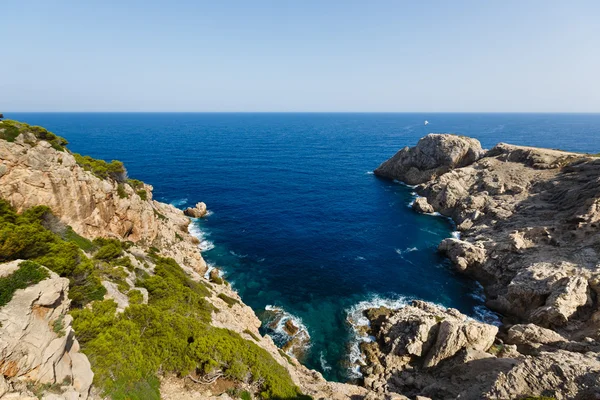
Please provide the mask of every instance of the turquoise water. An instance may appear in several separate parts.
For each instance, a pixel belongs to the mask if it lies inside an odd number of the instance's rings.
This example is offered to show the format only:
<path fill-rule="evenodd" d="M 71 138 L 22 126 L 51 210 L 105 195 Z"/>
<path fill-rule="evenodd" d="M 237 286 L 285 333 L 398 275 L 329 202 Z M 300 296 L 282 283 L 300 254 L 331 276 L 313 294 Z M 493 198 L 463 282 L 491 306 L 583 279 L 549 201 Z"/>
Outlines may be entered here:
<path fill-rule="evenodd" d="M 207 261 L 222 268 L 245 302 L 266 320 L 265 306 L 277 306 L 301 321 L 311 335 L 311 344 L 302 360 L 305 364 L 322 372 L 328 379 L 345 380 L 351 377 L 351 358 L 356 350 L 356 338 L 348 321 L 349 314 L 364 305 L 418 298 L 457 308 L 475 318 L 493 318 L 485 309 L 476 284 L 453 272 L 449 262 L 436 253 L 438 241 L 452 234 L 453 226 L 444 218 L 416 214 L 407 206 L 413 198 L 412 188 L 376 177 L 369 172 L 403 146 L 413 145 L 427 132 L 452 132 L 478 137 L 486 148 L 500 141 L 578 151 L 600 152 L 600 114 L 546 114 L 110 114 L 29 114 L 5 113 L 6 117 L 44 126 L 68 139 L 72 150 L 108 160 L 119 159 L 125 162 L 131 176 L 154 185 L 155 198 L 183 207 L 202 201 L 207 203 L 212 215 L 196 224 L 196 233 L 202 237 Z M 281 341 L 282 335 L 265 327 L 264 331 Z"/>

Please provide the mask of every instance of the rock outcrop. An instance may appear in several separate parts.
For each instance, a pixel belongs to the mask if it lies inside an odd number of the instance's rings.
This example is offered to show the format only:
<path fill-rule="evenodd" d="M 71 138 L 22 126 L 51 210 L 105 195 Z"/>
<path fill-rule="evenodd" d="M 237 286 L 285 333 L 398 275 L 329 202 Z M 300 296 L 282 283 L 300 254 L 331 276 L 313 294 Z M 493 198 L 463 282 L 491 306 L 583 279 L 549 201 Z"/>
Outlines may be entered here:
<path fill-rule="evenodd" d="M 130 185 L 110 179 L 101 179 L 78 165 L 73 155 L 66 151 L 59 151 L 43 140 L 37 140 L 33 134 L 23 133 L 13 142 L 0 140 L 0 197 L 8 201 L 19 211 L 38 205 L 45 205 L 51 208 L 53 213 L 80 235 L 90 238 L 109 237 L 132 241 L 143 246 L 160 248 L 165 256 L 171 257 L 202 275 L 206 269 L 206 264 L 199 253 L 197 240 L 188 233 L 189 220 L 182 211 L 170 205 L 152 200 L 152 186 L 144 184 L 142 189 L 136 190 Z"/>
<path fill-rule="evenodd" d="M 189 207 L 184 210 L 184 214 L 187 216 L 194 218 L 199 218 L 204 217 L 207 213 L 207 207 L 205 203 L 201 202 L 200 202 L 195 205 L 195 207 Z"/>
<path fill-rule="evenodd" d="M 446 134 L 429 134 L 420 140 L 414 148 L 406 147 L 399 151 L 391 158 L 383 163 L 374 171 L 375 175 L 399 180 L 408 184 L 413 185 L 426 182 L 449 171 L 449 170 L 471 164 L 482 156 L 484 152 L 478 140 L 462 136 Z"/>
<path fill-rule="evenodd" d="M 412 370 L 405 368 L 400 372 L 390 369 L 388 358 L 396 356 L 385 346 L 398 342 L 386 337 L 396 335 L 402 320 L 393 320 L 382 325 L 372 318 L 373 328 L 379 337 L 388 338 L 373 345 L 370 359 L 373 370 L 367 370 L 366 382 L 372 379 L 387 391 L 398 391 L 406 395 L 423 395 L 435 398 L 517 398 L 525 396 L 550 396 L 558 399 L 577 398 L 585 399 L 600 396 L 600 303 L 600 158 L 582 154 L 504 144 L 499 144 L 484 154 L 460 159 L 456 154 L 465 154 L 465 143 L 453 151 L 439 136 L 434 142 L 426 137 L 415 148 L 402 150 L 378 169 L 380 175 L 419 185 L 415 190 L 421 197 L 414 208 L 420 212 L 438 212 L 453 219 L 461 233 L 461 239 L 447 238 L 440 243 L 439 250 L 450 258 L 458 270 L 476 279 L 484 286 L 487 306 L 505 316 L 491 349 L 464 348 L 438 363 L 427 362 L 430 358 L 424 353 L 422 363 Z M 463 161 L 423 163 L 417 160 L 425 147 L 434 160 L 459 160 Z M 422 315 L 414 327 L 428 327 L 430 319 Z M 458 336 L 450 334 L 445 341 L 453 350 Z M 412 328 L 396 336 L 405 338 L 413 333 Z M 415 350 L 407 364 L 414 363 Z M 417 339 L 410 349 L 419 348 Z M 402 316 L 409 311 L 396 312 Z M 447 158 L 438 154 L 447 152 Z"/>
<path fill-rule="evenodd" d="M 34 285 L 16 291 L 9 303 L 0 308 L 0 377 L 2 381 L 0 385 L 0 398 L 25 398 L 29 393 L 22 381 L 31 381 L 37 384 L 62 385 L 62 395 L 56 395 L 55 399 L 87 399 L 94 376 L 87 357 L 79 351 L 79 346 L 71 326 L 72 317 L 68 314 L 70 302 L 68 295 L 69 281 L 48 270 L 49 277 Z M 6 277 L 17 270 L 21 260 L 0 264 L 0 277 Z"/>

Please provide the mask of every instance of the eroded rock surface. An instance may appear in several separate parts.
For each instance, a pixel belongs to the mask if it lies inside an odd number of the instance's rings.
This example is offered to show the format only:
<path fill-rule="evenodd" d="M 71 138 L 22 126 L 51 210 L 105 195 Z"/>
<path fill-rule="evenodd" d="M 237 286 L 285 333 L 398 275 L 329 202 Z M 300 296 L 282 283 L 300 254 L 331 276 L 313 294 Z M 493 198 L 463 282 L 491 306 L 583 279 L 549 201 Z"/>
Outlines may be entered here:
<path fill-rule="evenodd" d="M 432 325 L 432 318 L 422 315 L 405 331 L 406 319 L 391 320 L 381 325 L 371 314 L 374 332 L 380 340 L 372 344 L 365 382 L 374 384 L 381 393 L 398 392 L 409 396 L 422 395 L 437 399 L 453 398 L 496 399 L 542 396 L 583 399 L 600 397 L 600 306 L 598 300 L 600 289 L 600 158 L 588 155 L 505 144 L 499 144 L 482 156 L 462 158 L 466 143 L 451 151 L 442 137 L 432 141 L 426 137 L 414 148 L 402 150 L 378 169 L 380 175 L 419 185 L 415 190 L 423 199 L 413 206 L 419 212 L 437 212 L 454 219 L 462 239 L 448 238 L 440 243 L 439 249 L 452 260 L 457 270 L 476 278 L 484 287 L 488 306 L 505 317 L 490 349 L 465 347 L 438 361 L 428 355 L 442 328 L 442 323 Z M 454 330 L 447 330 L 445 345 L 454 350 L 458 336 Z M 407 353 L 399 357 L 394 346 L 412 338 L 412 342 L 399 347 Z M 417 160 L 421 153 L 431 155 L 433 161 L 428 164 Z M 405 315 L 409 311 L 400 311 L 387 317 Z M 447 157 L 439 156 L 439 152 L 449 152 Z"/>
<path fill-rule="evenodd" d="M 468 137 L 446 134 L 429 134 L 420 140 L 415 147 L 405 147 L 388 160 L 383 163 L 374 171 L 376 175 L 399 180 L 411 185 L 423 183 L 443 174 L 451 169 L 461 167 L 472 163 L 482 156 L 484 152 L 479 141 Z"/>
<path fill-rule="evenodd" d="M 16 398 L 25 398 L 28 394 L 19 390 L 24 389 L 20 381 L 26 380 L 41 384 L 63 384 L 65 392 L 56 398 L 87 399 L 94 376 L 87 357 L 79 351 L 79 346 L 71 326 L 72 317 L 68 313 L 70 302 L 68 295 L 69 281 L 48 270 L 49 277 L 24 289 L 17 290 L 10 301 L 0 309 L 0 371 L 2 379 L 0 383 L 0 395 L 2 399 L 12 396 Z M 9 275 L 17 269 L 21 259 L 0 265 L 0 278 Z M 2 392 L 13 392 L 2 396 Z"/>
<path fill-rule="evenodd" d="M 36 139 L 33 135 L 25 133 L 18 136 L 14 143 L 0 139 L 0 197 L 8 201 L 20 212 L 33 206 L 44 205 L 50 207 L 55 215 L 81 235 L 88 238 L 111 237 L 135 242 L 146 247 L 154 246 L 161 249 L 164 255 L 170 257 L 201 274 L 206 270 L 206 265 L 197 248 L 198 243 L 188 232 L 189 220 L 179 208 L 152 200 L 152 186 L 145 184 L 142 189 L 146 194 L 145 199 L 127 183 L 119 183 L 111 179 L 101 179 L 79 166 L 69 152 L 56 150 L 48 142 Z"/>

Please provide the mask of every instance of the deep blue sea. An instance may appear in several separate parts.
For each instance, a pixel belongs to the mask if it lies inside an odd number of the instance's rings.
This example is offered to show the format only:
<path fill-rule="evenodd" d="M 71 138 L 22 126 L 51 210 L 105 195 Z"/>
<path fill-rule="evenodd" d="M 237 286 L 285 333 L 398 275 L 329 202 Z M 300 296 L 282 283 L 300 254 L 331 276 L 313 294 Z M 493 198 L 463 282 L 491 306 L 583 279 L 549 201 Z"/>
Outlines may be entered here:
<path fill-rule="evenodd" d="M 349 358 L 356 349 L 356 338 L 347 318 L 359 319 L 356 310 L 367 305 L 416 298 L 451 306 L 479 319 L 487 315 L 477 284 L 453 272 L 447 260 L 436 254 L 438 241 L 453 234 L 452 223 L 441 217 L 418 215 L 407 206 L 413 198 L 412 188 L 373 176 L 371 171 L 402 147 L 413 144 L 428 132 L 451 132 L 477 137 L 488 149 L 499 141 L 585 152 L 600 153 L 600 114 L 423 114 L 199 113 L 5 113 L 6 117 L 44 126 L 69 140 L 71 150 L 107 160 L 124 160 L 130 175 L 153 185 L 155 198 L 182 208 L 204 200 L 212 214 L 196 224 L 197 233 L 203 236 L 204 255 L 207 261 L 222 268 L 245 302 L 266 319 L 265 306 L 280 307 L 303 324 L 312 338 L 303 361 L 307 366 L 320 370 L 328 379 L 345 380 L 351 375 Z M 280 333 L 265 327 L 263 331 L 280 340 Z"/>

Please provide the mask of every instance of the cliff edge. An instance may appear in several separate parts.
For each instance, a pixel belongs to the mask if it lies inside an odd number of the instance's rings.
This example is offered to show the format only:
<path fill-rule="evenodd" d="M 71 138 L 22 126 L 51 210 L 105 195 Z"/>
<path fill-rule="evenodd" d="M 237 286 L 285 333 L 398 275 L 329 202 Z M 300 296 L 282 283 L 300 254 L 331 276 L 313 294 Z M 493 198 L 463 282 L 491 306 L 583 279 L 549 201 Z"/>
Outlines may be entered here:
<path fill-rule="evenodd" d="M 449 238 L 440 243 L 439 250 L 452 260 L 457 270 L 478 280 L 485 289 L 486 305 L 503 316 L 502 324 L 496 334 L 492 327 L 475 330 L 456 322 L 456 310 L 442 310 L 416 304 L 400 311 L 384 310 L 368 312 L 375 341 L 362 347 L 369 361 L 365 369 L 367 385 L 380 393 L 397 392 L 412 396 L 420 395 L 438 399 L 520 398 L 530 396 L 547 396 L 559 399 L 592 399 L 600 397 L 600 252 L 600 158 L 589 155 L 505 144 L 501 143 L 485 153 L 480 153 L 481 145 L 474 139 L 443 134 L 425 136 L 415 147 L 402 150 L 375 171 L 379 175 L 418 185 L 415 190 L 420 196 L 412 206 L 419 212 L 438 212 L 453 219 L 461 235 L 461 239 Z M 442 347 L 443 360 L 438 362 L 440 350 L 439 344 L 442 333 L 445 338 Z M 422 154 L 435 155 L 434 161 L 420 158 Z"/>

